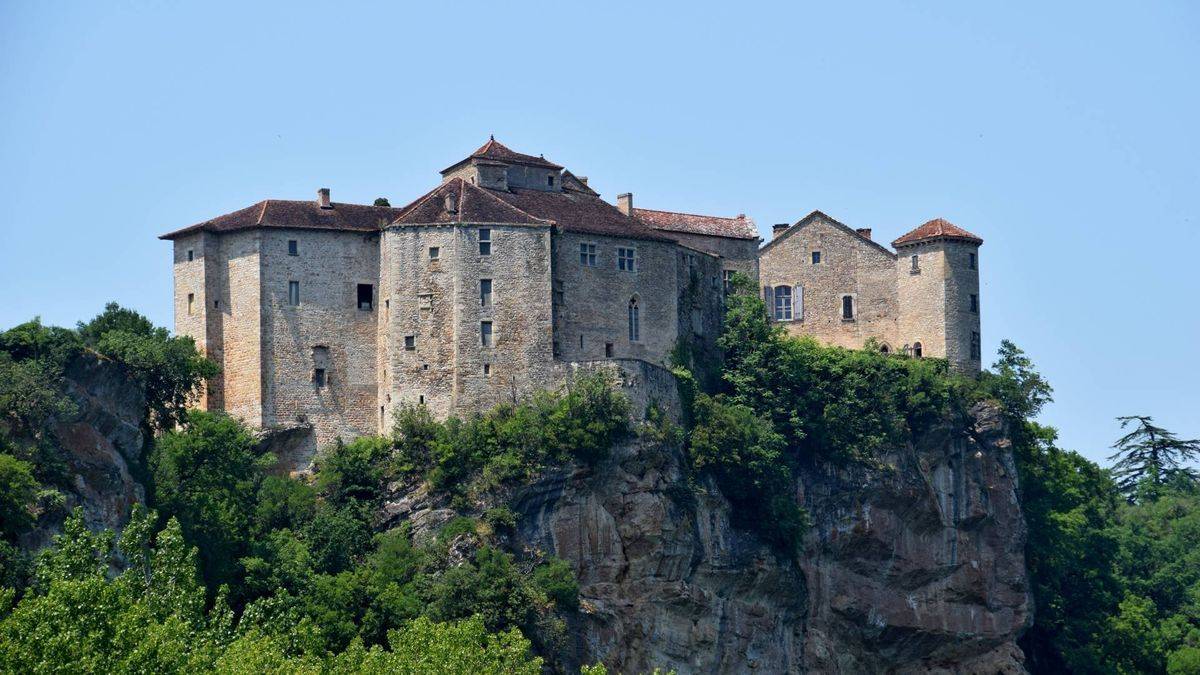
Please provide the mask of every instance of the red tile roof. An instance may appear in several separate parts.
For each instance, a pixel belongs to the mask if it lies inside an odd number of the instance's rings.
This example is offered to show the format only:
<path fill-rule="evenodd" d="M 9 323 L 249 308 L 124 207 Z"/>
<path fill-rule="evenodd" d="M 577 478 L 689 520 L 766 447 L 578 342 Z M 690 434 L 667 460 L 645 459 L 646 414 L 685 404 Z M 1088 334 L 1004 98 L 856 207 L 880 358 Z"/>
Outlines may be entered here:
<path fill-rule="evenodd" d="M 936 239 L 951 239 L 962 240 L 982 244 L 983 240 L 979 237 L 941 218 L 936 218 L 925 223 L 892 242 L 893 247 Z"/>
<path fill-rule="evenodd" d="M 658 230 L 740 239 L 759 239 L 759 234 L 753 220 L 741 215 L 733 218 L 634 208 L 634 214 L 645 223 Z"/>
<path fill-rule="evenodd" d="M 543 167 L 553 169 L 563 169 L 560 165 L 550 162 L 543 157 L 536 157 L 513 151 L 497 141 L 492 137 L 482 146 L 465 158 L 442 170 L 443 174 L 472 159 L 480 159 L 493 160 L 506 163 L 516 163 Z"/>
<path fill-rule="evenodd" d="M 401 208 L 393 224 L 480 223 L 494 223 L 536 225 L 550 225 L 552 221 L 531 215 L 501 199 L 499 192 L 481 188 L 461 178 L 454 178 L 445 182 L 407 206 Z M 447 196 L 456 210 L 452 213 L 447 210 Z"/>
<path fill-rule="evenodd" d="M 245 208 L 162 235 L 160 239 L 171 239 L 198 231 L 219 232 L 228 232 L 257 227 L 342 230 L 355 231 L 378 231 L 398 214 L 401 209 L 342 203 L 331 203 L 332 208 L 324 209 L 319 207 L 315 200 L 301 201 L 267 199 Z"/>
<path fill-rule="evenodd" d="M 607 236 L 675 242 L 675 239 L 648 226 L 640 220 L 625 215 L 614 206 L 604 201 L 593 193 L 566 190 L 562 191 L 549 191 L 515 188 L 508 191 L 487 190 L 525 213 L 551 220 L 565 231 Z"/>

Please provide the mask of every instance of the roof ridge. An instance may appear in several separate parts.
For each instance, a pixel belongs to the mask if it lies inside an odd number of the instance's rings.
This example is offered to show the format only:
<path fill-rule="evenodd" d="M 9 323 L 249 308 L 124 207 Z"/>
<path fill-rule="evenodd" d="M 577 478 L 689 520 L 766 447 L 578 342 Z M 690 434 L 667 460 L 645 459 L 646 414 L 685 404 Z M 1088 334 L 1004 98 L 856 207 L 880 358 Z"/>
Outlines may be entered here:
<path fill-rule="evenodd" d="M 263 223 L 268 205 L 271 200 L 269 198 L 262 200 L 262 206 L 259 213 L 258 217 L 255 222 L 256 225 L 260 225 Z"/>
<path fill-rule="evenodd" d="M 726 216 L 718 216 L 703 214 L 687 212 L 643 208 L 635 206 L 634 211 L 651 211 L 659 213 L 664 213 L 689 216 L 693 216 L 707 218 L 715 218 L 725 220 L 748 220 L 745 214 L 741 214 L 732 217 Z"/>
<path fill-rule="evenodd" d="M 541 218 L 530 213 L 511 203 L 506 201 L 495 195 L 490 194 L 490 191 L 474 184 L 464 182 L 463 185 L 468 185 L 475 190 L 484 193 L 487 197 L 500 203 L 509 208 L 513 209 L 522 214 L 536 221 L 543 222 L 550 224 L 555 224 L 555 220 Z"/>

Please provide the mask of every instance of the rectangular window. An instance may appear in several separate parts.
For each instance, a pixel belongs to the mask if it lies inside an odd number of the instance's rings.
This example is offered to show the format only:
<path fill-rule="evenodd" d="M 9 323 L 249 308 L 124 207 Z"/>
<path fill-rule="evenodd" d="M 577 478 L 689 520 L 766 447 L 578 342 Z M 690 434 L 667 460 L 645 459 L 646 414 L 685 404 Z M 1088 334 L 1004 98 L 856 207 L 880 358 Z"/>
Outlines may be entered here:
<path fill-rule="evenodd" d="M 911 272 L 920 272 L 919 261 L 919 256 L 915 254 L 911 256 Z"/>
<path fill-rule="evenodd" d="M 856 316 L 855 300 L 853 295 L 842 295 L 842 320 L 854 320 Z"/>
<path fill-rule="evenodd" d="M 969 269 L 977 269 L 977 257 L 976 253 L 968 253 L 969 257 Z"/>
<path fill-rule="evenodd" d="M 775 287 L 773 295 L 774 301 L 774 318 L 778 321 L 789 321 L 793 319 L 793 308 L 792 287 L 784 285 Z"/>
<path fill-rule="evenodd" d="M 587 243 L 580 243 L 580 259 L 581 265 L 589 267 L 595 267 L 597 264 L 597 248 L 595 244 Z"/>
<path fill-rule="evenodd" d="M 479 251 L 480 255 L 490 255 L 492 248 L 491 228 L 479 228 Z"/>
<path fill-rule="evenodd" d="M 979 308 L 978 299 L 978 295 L 974 294 L 970 294 L 970 311 L 978 314 Z"/>
<path fill-rule="evenodd" d="M 480 279 L 480 299 L 481 307 L 490 307 L 492 304 L 492 279 Z"/>
<path fill-rule="evenodd" d="M 369 284 L 357 284 L 357 306 L 359 310 L 367 311 L 371 311 L 373 306 L 373 285 Z"/>
<path fill-rule="evenodd" d="M 638 342 L 640 339 L 640 309 L 639 304 L 636 299 L 631 299 L 628 309 L 628 334 L 630 342 Z"/>
<path fill-rule="evenodd" d="M 605 344 L 605 358 L 612 358 L 614 349 L 613 343 L 609 342 Z"/>
<path fill-rule="evenodd" d="M 618 270 L 631 272 L 635 271 L 635 258 L 636 250 L 632 248 L 618 248 Z"/>
<path fill-rule="evenodd" d="M 299 281 L 288 281 L 288 304 L 292 306 L 298 306 L 300 303 L 300 285 Z"/>
<path fill-rule="evenodd" d="M 190 248 L 187 252 L 187 259 L 189 262 L 194 260 L 194 251 Z"/>
<path fill-rule="evenodd" d="M 547 183 L 548 187 L 553 187 L 554 185 L 554 176 L 547 176 Z"/>
<path fill-rule="evenodd" d="M 971 339 L 970 350 L 971 358 L 977 360 L 981 358 L 981 345 L 980 334 L 977 332 L 971 332 Z"/>
<path fill-rule="evenodd" d="M 315 368 L 313 380 L 315 384 L 318 388 L 326 386 L 326 370 L 323 368 Z"/>
<path fill-rule="evenodd" d="M 491 372 L 491 363 L 484 363 L 482 367 L 484 376 L 490 376 Z"/>
<path fill-rule="evenodd" d="M 429 247 L 428 251 L 428 255 L 430 260 L 438 260 L 440 257 L 440 247 Z"/>
<path fill-rule="evenodd" d="M 194 311 L 194 299 L 195 297 L 193 293 L 189 293 L 187 296 L 187 314 L 192 315 Z"/>
<path fill-rule="evenodd" d="M 409 335 L 404 337 L 404 349 L 408 351 L 415 350 L 415 335 Z"/>
<path fill-rule="evenodd" d="M 724 291 L 727 295 L 733 291 L 733 276 L 736 272 L 733 270 L 723 270 L 722 275 L 722 279 Z"/>
<path fill-rule="evenodd" d="M 298 240 L 288 240 L 288 256 L 298 256 Z"/>
<path fill-rule="evenodd" d="M 493 326 L 491 321 L 482 321 L 480 325 L 481 337 L 481 346 L 486 347 L 491 347 L 493 343 Z"/>
<path fill-rule="evenodd" d="M 822 259 L 822 255 L 820 251 L 812 251 L 811 256 L 811 263 L 814 265 L 820 264 Z"/>

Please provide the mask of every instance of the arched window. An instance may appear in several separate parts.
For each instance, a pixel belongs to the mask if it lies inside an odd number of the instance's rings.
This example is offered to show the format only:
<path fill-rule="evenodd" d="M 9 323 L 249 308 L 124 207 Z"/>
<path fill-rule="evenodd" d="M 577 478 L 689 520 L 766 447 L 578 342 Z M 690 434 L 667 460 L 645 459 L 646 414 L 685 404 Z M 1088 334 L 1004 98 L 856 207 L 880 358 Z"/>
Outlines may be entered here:
<path fill-rule="evenodd" d="M 920 341 L 913 343 L 913 356 L 916 358 L 922 358 L 923 354 L 922 345 Z"/>
<path fill-rule="evenodd" d="M 775 286 L 773 295 L 774 301 L 774 319 L 778 321 L 791 321 L 793 318 L 793 304 L 792 287 L 788 285 Z"/>
<path fill-rule="evenodd" d="M 629 300 L 628 313 L 628 326 L 629 340 L 632 342 L 638 342 L 640 338 L 640 328 L 639 305 L 638 298 L 635 296 Z"/>
<path fill-rule="evenodd" d="M 884 354 L 889 354 L 890 350 L 889 346 L 885 343 L 886 344 L 881 344 L 879 348 L 879 351 Z"/>

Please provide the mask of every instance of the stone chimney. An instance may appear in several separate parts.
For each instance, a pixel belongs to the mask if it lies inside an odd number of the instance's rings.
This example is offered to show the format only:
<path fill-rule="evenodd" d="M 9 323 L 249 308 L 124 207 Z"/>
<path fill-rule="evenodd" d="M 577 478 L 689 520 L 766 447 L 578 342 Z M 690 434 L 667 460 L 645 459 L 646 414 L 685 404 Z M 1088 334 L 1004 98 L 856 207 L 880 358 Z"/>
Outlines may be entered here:
<path fill-rule="evenodd" d="M 445 211 L 450 214 L 458 214 L 458 196 L 452 193 L 445 194 L 444 203 Z"/>
<path fill-rule="evenodd" d="M 773 225 L 772 230 L 773 238 L 777 238 L 791 226 L 787 223 L 779 223 Z"/>
<path fill-rule="evenodd" d="M 329 209 L 333 208 L 331 204 L 330 189 L 328 188 L 320 188 L 317 192 L 317 203 L 320 208 L 325 209 Z"/>
<path fill-rule="evenodd" d="M 624 214 L 628 216 L 632 216 L 633 206 L 633 197 L 632 193 L 625 193 L 617 195 L 617 208 Z"/>
<path fill-rule="evenodd" d="M 856 228 L 856 232 L 860 235 L 869 240 L 873 239 L 872 238 L 872 228 Z"/>

